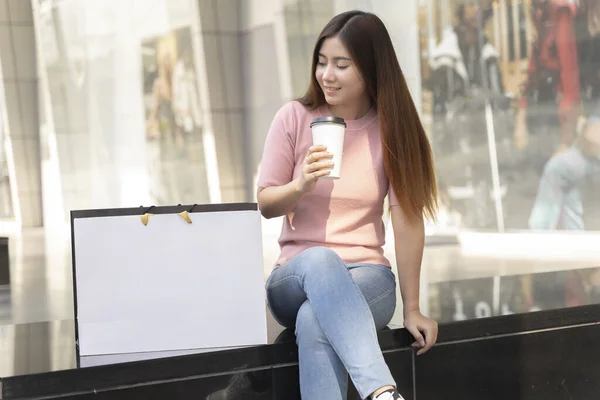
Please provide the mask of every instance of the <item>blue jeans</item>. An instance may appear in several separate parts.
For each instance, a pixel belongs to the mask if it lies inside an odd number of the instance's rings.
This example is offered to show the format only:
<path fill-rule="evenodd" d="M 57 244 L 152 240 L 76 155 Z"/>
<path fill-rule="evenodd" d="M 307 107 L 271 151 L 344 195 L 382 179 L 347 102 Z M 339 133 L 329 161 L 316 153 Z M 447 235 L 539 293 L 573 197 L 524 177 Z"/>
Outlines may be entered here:
<path fill-rule="evenodd" d="M 358 392 L 363 399 L 382 387 L 396 385 L 379 347 L 376 330 L 386 327 L 394 314 L 396 302 L 395 278 L 390 268 L 382 265 L 366 264 L 346 265 L 334 251 L 323 247 L 314 247 L 306 250 L 284 264 L 275 268 L 266 282 L 267 301 L 274 318 L 283 326 L 295 329 L 299 353 L 300 387 L 302 399 L 346 399 L 349 374 Z"/>
<path fill-rule="evenodd" d="M 600 174 L 600 166 L 599 162 L 586 157 L 576 145 L 566 151 L 555 155 L 546 163 L 541 177 L 537 196 L 529 220 L 529 229 L 540 230 L 550 230 L 557 229 L 562 220 L 563 230 L 583 230 L 584 226 L 582 197 L 579 186 L 586 177 L 596 174 Z"/>

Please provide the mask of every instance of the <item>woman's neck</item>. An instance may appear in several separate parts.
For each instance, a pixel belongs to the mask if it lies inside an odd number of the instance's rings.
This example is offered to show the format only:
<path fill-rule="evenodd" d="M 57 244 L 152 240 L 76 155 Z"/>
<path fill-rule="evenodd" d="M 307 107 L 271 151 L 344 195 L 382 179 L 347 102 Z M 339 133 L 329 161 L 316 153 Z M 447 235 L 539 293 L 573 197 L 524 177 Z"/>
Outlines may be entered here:
<path fill-rule="evenodd" d="M 351 105 L 327 105 L 330 113 L 335 116 L 343 118 L 345 120 L 355 120 L 359 119 L 363 117 L 368 113 L 371 108 L 371 101 L 365 98 L 364 100 Z"/>

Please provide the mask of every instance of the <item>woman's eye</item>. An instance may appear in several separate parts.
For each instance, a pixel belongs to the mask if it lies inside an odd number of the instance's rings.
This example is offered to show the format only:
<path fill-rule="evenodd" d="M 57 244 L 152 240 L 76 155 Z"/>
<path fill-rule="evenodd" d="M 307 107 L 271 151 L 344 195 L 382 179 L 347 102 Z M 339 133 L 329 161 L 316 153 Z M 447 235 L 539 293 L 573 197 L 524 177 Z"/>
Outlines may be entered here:
<path fill-rule="evenodd" d="M 349 67 L 347 66 L 338 66 L 337 65 L 338 69 L 343 70 Z"/>

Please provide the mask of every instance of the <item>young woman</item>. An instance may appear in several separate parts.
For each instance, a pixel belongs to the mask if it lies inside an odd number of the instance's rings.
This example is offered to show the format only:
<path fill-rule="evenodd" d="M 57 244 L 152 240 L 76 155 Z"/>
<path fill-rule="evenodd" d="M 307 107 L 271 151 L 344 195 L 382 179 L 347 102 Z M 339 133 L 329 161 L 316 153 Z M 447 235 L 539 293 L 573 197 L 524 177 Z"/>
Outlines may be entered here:
<path fill-rule="evenodd" d="M 376 330 L 384 328 L 393 317 L 396 301 L 395 281 L 390 262 L 383 256 L 384 235 L 384 198 L 389 194 L 392 221 L 395 238 L 396 264 L 404 304 L 404 324 L 416 340 L 413 345 L 421 355 L 434 346 L 438 330 L 437 323 L 422 315 L 419 309 L 419 279 L 424 241 L 424 217 L 433 217 L 436 210 L 436 186 L 431 149 L 402 73 L 389 35 L 382 21 L 373 14 L 352 10 L 334 17 L 321 32 L 313 53 L 310 85 L 305 96 L 282 107 L 276 115 L 267 136 L 258 183 L 258 201 L 261 212 L 267 218 L 286 216 L 280 238 L 281 254 L 266 284 L 267 300 L 273 316 L 281 325 L 295 329 L 299 350 L 300 388 L 303 399 L 346 399 L 348 373 L 362 398 L 387 399 L 402 399 L 378 345 Z M 331 155 L 324 147 L 312 145 L 311 120 L 322 115 L 344 118 L 346 124 L 341 179 L 325 179 L 332 167 Z"/>

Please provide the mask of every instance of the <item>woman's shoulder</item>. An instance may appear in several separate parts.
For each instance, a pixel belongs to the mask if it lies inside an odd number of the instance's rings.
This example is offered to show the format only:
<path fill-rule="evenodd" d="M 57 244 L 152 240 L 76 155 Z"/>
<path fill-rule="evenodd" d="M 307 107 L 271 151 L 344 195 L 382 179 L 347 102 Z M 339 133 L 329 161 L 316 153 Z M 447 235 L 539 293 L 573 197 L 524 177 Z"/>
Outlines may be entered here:
<path fill-rule="evenodd" d="M 278 110 L 276 114 L 276 117 L 284 118 L 293 115 L 295 111 L 294 102 L 296 101 L 289 101 L 281 106 Z"/>
<path fill-rule="evenodd" d="M 315 110 L 310 110 L 305 106 L 298 100 L 293 100 L 288 102 L 281 106 L 277 114 L 288 115 L 293 114 L 298 117 L 302 117 L 311 114 L 315 112 Z"/>
<path fill-rule="evenodd" d="M 293 100 L 286 103 L 280 107 L 274 118 L 282 120 L 287 126 L 293 127 L 291 126 L 297 127 L 300 125 L 302 125 L 305 120 L 312 120 L 314 116 L 318 114 L 318 110 L 310 110 L 297 100 Z"/>

